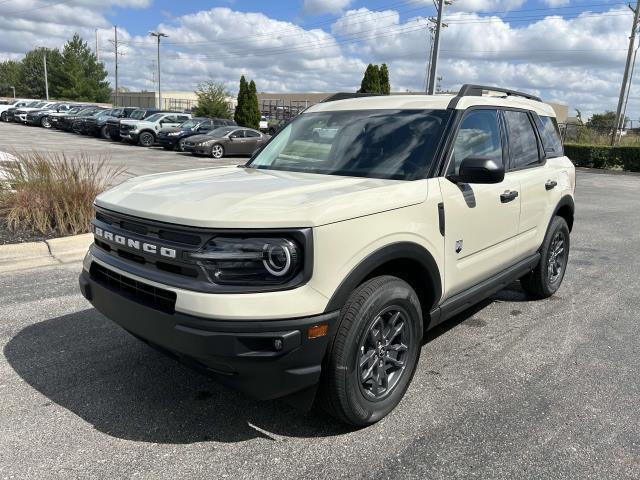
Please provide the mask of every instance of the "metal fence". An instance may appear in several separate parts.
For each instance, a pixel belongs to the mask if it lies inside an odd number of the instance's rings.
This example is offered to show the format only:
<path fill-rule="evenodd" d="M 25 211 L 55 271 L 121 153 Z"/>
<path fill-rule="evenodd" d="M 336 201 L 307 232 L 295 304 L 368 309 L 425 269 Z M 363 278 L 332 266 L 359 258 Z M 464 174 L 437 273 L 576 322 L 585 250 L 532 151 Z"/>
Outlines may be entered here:
<path fill-rule="evenodd" d="M 559 124 L 560 133 L 563 143 L 567 143 L 591 145 L 610 145 L 614 131 L 614 127 L 596 127 L 588 125 L 562 123 L 564 124 Z M 619 132 L 616 137 L 616 144 L 621 145 L 629 145 L 640 146 L 640 121 L 627 121 L 625 129 Z"/>

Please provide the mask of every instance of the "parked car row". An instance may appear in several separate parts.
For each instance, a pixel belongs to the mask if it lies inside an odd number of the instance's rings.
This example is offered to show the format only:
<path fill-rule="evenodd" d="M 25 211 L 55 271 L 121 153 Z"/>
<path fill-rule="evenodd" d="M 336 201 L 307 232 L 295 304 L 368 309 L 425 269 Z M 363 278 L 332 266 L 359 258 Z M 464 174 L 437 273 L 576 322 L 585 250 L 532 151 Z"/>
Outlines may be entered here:
<path fill-rule="evenodd" d="M 233 120 L 219 118 L 195 117 L 188 113 L 160 110 L 152 108 L 140 108 L 128 107 L 110 108 L 94 105 L 53 102 L 23 99 L 8 105 L 0 105 L 0 120 L 8 122 L 14 122 L 45 128 L 55 128 L 64 131 L 147 147 L 159 145 L 166 149 L 219 158 L 228 155 L 250 155 L 262 146 L 271 137 L 261 131 L 238 126 Z"/>

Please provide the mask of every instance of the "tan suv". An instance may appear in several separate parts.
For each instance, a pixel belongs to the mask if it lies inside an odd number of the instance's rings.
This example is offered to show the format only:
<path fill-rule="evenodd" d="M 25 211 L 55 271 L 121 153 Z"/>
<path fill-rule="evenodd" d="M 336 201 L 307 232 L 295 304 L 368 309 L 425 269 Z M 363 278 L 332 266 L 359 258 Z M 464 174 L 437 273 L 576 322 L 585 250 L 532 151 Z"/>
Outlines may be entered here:
<path fill-rule="evenodd" d="M 174 357 L 260 399 L 283 398 L 304 409 L 317 402 L 341 421 L 363 426 L 380 420 L 399 403 L 410 383 L 419 358 L 424 332 L 518 279 L 526 292 L 537 298 L 549 297 L 560 287 L 567 265 L 574 208 L 575 171 L 563 153 L 553 109 L 533 96 L 500 88 L 465 85 L 457 96 L 376 96 L 326 101 L 310 108 L 287 125 L 243 166 L 202 169 L 145 176 L 127 181 L 96 198 L 95 240 L 86 257 L 79 284 L 84 295 L 102 313 L 139 338 Z"/>

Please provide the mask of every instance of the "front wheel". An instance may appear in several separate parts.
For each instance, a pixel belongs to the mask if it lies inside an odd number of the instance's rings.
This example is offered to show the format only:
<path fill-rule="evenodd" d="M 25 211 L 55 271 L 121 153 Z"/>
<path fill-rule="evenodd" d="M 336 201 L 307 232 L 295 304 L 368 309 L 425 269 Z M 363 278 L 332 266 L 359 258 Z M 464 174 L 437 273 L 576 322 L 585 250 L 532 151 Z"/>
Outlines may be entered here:
<path fill-rule="evenodd" d="M 99 137 L 103 139 L 108 139 L 110 138 L 109 134 L 109 130 L 107 126 L 102 126 L 99 131 Z"/>
<path fill-rule="evenodd" d="M 7 114 L 6 112 L 2 112 L 0 115 L 0 120 L 4 122 L 5 122 L 9 121 L 7 119 Z"/>
<path fill-rule="evenodd" d="M 142 132 L 139 136 L 138 142 L 140 146 L 149 147 L 150 147 L 154 144 L 155 140 L 155 138 L 153 134 L 149 132 Z"/>
<path fill-rule="evenodd" d="M 224 153 L 224 148 L 221 144 L 217 144 L 212 146 L 211 156 L 216 159 L 219 159 L 223 157 L 225 152 Z"/>
<path fill-rule="evenodd" d="M 45 116 L 41 118 L 40 122 L 40 126 L 44 128 L 51 128 L 51 124 L 48 117 L 46 116 Z"/>
<path fill-rule="evenodd" d="M 322 377 L 318 399 L 320 406 L 340 420 L 356 426 L 365 426 L 377 422 L 393 410 L 403 397 L 412 379 L 419 359 L 423 328 L 420 302 L 414 290 L 404 280 L 391 276 L 380 276 L 363 283 L 351 295 L 341 311 L 338 328 L 323 365 Z"/>
<path fill-rule="evenodd" d="M 539 262 L 534 270 L 520 279 L 521 286 L 530 296 L 540 299 L 552 296 L 559 288 L 564 277 L 568 261 L 570 245 L 570 235 L 568 226 L 566 221 L 561 217 L 556 216 L 551 221 L 540 251 L 541 257 Z"/>
<path fill-rule="evenodd" d="M 177 143 L 177 144 L 176 148 L 178 152 L 184 152 L 184 145 L 185 139 L 180 139 Z"/>

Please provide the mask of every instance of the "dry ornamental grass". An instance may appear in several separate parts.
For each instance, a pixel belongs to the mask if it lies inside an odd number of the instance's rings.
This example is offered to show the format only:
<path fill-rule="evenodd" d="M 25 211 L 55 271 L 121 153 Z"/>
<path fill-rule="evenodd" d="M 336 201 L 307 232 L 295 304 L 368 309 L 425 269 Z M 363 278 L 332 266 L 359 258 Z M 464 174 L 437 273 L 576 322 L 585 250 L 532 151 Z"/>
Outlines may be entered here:
<path fill-rule="evenodd" d="M 0 217 L 11 231 L 29 231 L 47 235 L 55 234 L 61 236 L 73 235 L 88 232 L 90 223 L 94 216 L 93 203 L 96 196 L 110 185 L 117 176 L 123 173 L 122 169 L 108 166 L 106 157 L 92 159 L 86 154 L 68 156 L 63 153 L 49 153 L 33 151 L 25 153 L 14 153 L 20 163 L 4 167 L 6 173 L 7 181 L 0 191 Z"/>

